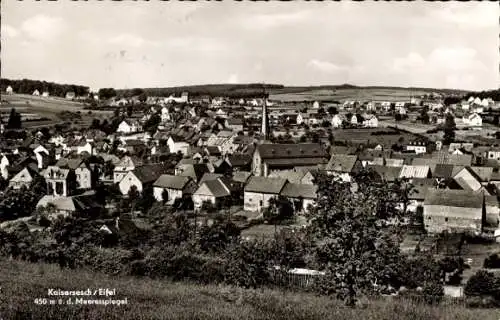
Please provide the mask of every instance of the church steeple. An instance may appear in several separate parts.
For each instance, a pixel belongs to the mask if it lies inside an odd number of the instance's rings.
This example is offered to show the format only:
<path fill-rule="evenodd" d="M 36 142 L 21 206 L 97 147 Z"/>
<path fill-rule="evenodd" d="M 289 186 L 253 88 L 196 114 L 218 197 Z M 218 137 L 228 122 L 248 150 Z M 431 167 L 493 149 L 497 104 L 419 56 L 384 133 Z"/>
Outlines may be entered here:
<path fill-rule="evenodd" d="M 267 108 L 267 96 L 265 90 L 265 86 L 263 86 L 263 100 L 262 115 L 261 134 L 263 139 L 265 140 L 269 140 L 269 120 Z"/>

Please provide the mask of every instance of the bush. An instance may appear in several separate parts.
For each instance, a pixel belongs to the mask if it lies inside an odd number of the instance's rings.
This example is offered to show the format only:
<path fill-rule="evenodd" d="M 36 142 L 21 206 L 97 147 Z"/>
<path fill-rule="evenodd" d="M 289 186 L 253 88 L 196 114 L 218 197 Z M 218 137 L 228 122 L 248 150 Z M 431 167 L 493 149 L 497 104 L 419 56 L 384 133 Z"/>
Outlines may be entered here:
<path fill-rule="evenodd" d="M 444 288 L 442 284 L 433 282 L 434 283 L 429 283 L 425 284 L 422 291 L 423 297 L 425 302 L 432 305 L 435 304 L 439 304 L 442 299 L 443 299 L 444 293 Z"/>
<path fill-rule="evenodd" d="M 490 296 L 499 295 L 500 289 L 499 287 L 500 283 L 499 279 L 495 277 L 493 273 L 483 270 L 479 270 L 477 273 L 470 277 L 465 286 L 464 290 L 464 294 L 469 297 L 474 296 Z"/>
<path fill-rule="evenodd" d="M 484 265 L 483 263 L 484 268 L 488 268 L 492 269 L 496 268 L 500 268 L 500 256 L 499 258 L 498 254 L 492 254 L 484 260 Z"/>

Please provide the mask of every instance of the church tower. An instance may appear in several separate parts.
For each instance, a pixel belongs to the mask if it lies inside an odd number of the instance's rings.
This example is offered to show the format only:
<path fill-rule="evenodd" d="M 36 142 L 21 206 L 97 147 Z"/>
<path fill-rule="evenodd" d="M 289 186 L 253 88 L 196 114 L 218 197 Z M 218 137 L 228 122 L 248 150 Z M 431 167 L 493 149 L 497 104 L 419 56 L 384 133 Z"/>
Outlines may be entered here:
<path fill-rule="evenodd" d="M 262 139 L 267 140 L 265 141 L 269 140 L 269 133 L 270 135 L 269 128 L 269 119 L 267 107 L 267 97 L 265 91 L 265 86 L 264 88 L 263 101 L 262 114 L 262 118 L 261 131 Z"/>

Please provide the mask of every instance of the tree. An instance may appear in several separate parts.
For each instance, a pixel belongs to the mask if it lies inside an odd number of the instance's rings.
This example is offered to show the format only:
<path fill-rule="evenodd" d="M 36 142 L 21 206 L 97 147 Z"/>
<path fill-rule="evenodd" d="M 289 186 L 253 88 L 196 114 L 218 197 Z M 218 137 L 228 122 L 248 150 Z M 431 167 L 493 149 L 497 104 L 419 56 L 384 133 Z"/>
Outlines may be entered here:
<path fill-rule="evenodd" d="M 240 229 L 233 223 L 227 219 L 220 217 L 215 220 L 215 221 L 211 226 L 206 225 L 200 230 L 199 237 L 199 243 L 202 250 L 206 252 L 221 252 L 226 249 L 227 245 L 237 240 L 240 235 Z"/>
<path fill-rule="evenodd" d="M 153 114 L 146 122 L 144 125 L 144 130 L 152 134 L 153 134 L 156 132 L 161 121 L 161 119 L 160 115 L 156 114 Z"/>
<path fill-rule="evenodd" d="M 455 138 L 455 132 L 456 126 L 455 122 L 454 117 L 451 113 L 447 114 L 444 126 L 444 135 L 443 142 L 445 145 L 449 145 L 450 143 L 454 142 Z"/>
<path fill-rule="evenodd" d="M 16 110 L 15 108 L 12 108 L 9 116 L 7 125 L 7 129 L 21 129 L 22 125 L 22 121 L 21 116 Z"/>
<path fill-rule="evenodd" d="M 128 200 L 130 204 L 131 210 L 133 212 L 137 203 L 138 198 L 139 200 L 140 194 L 140 193 L 135 185 L 132 185 L 129 190 L 128 193 Z"/>
<path fill-rule="evenodd" d="M 397 282 L 397 267 L 401 260 L 399 249 L 398 239 L 386 225 L 387 219 L 395 218 L 398 213 L 388 183 L 373 181 L 374 172 L 363 172 L 354 178 L 353 184 L 340 182 L 334 177 L 323 174 L 318 174 L 315 181 L 318 186 L 318 195 L 317 202 L 307 215 L 309 224 L 307 228 L 308 235 L 312 242 L 312 253 L 316 266 L 320 269 L 325 270 L 326 275 L 318 285 L 318 289 L 323 293 L 336 295 L 336 297 L 344 300 L 348 306 L 354 306 L 358 292 L 374 293 L 380 288 Z"/>
<path fill-rule="evenodd" d="M 334 115 L 338 114 L 338 111 L 336 107 L 330 106 L 327 110 L 330 115 Z"/>
<path fill-rule="evenodd" d="M 495 277 L 495 274 L 484 270 L 479 270 L 477 273 L 470 277 L 466 284 L 464 288 L 464 294 L 467 296 L 493 296 L 497 295 L 500 299 L 500 283 L 499 278 Z"/>
<path fill-rule="evenodd" d="M 98 92 L 99 99 L 104 100 L 106 100 L 117 96 L 116 90 L 112 88 L 100 88 Z"/>
<path fill-rule="evenodd" d="M 402 119 L 402 115 L 400 113 L 396 113 L 395 116 L 395 121 L 401 121 Z"/>
<path fill-rule="evenodd" d="M 143 190 L 137 202 L 137 207 L 143 212 L 148 212 L 151 207 L 155 202 L 156 201 L 154 197 L 153 191 L 153 187 L 151 185 L 147 185 Z"/>

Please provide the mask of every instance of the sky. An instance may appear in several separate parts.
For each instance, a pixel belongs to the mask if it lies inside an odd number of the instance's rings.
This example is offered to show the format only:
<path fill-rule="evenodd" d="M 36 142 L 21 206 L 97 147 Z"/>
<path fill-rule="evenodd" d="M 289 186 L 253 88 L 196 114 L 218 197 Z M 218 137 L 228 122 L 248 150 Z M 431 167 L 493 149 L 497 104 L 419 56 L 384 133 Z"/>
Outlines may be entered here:
<path fill-rule="evenodd" d="M 363 2 L 225 2 L 97 1 L 54 1 L 1 1 L 1 74 L 3 78 L 18 79 L 24 78 L 85 85 L 95 89 L 106 87 L 125 88 L 144 87 L 158 87 L 218 83 L 252 83 L 259 82 L 289 85 L 331 85 L 342 84 L 428 87 L 479 90 L 499 88 L 499 4 L 492 2 Z"/>

